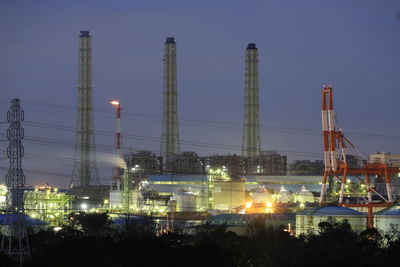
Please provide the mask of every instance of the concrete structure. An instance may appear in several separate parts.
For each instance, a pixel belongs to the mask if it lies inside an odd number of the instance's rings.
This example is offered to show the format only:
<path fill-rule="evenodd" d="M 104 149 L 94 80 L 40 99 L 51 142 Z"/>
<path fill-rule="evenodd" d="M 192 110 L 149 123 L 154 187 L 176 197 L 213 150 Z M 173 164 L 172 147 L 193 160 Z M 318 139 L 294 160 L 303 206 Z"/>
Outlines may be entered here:
<path fill-rule="evenodd" d="M 99 184 L 99 176 L 95 162 L 95 140 L 93 123 L 92 86 L 92 58 L 91 37 L 88 31 L 81 31 L 79 38 L 80 43 L 79 52 L 79 71 L 78 94 L 78 109 L 77 128 L 75 150 L 75 160 L 72 180 L 71 181 L 70 187 L 97 185 Z"/>
<path fill-rule="evenodd" d="M 259 121 L 259 95 L 258 72 L 258 51 L 254 43 L 249 43 L 246 50 L 245 65 L 245 93 L 244 116 L 244 128 L 242 148 L 242 155 L 250 157 L 258 156 L 260 153 Z"/>
<path fill-rule="evenodd" d="M 318 234 L 319 230 L 319 223 L 327 221 L 329 218 L 333 218 L 340 222 L 346 219 L 351 226 L 352 230 L 358 233 L 366 229 L 367 221 L 367 217 L 365 214 L 349 208 L 337 206 L 326 206 L 322 207 L 318 207 L 309 209 L 297 213 L 296 218 L 296 237 L 302 234 L 306 234 L 313 233 Z"/>
<path fill-rule="evenodd" d="M 164 47 L 164 80 L 163 103 L 163 119 L 161 141 L 161 154 L 164 159 L 164 167 L 168 169 L 169 162 L 180 152 L 179 144 L 178 114 L 177 111 L 177 97 L 178 93 L 177 88 L 177 76 L 176 53 L 176 45 L 174 37 L 167 37 Z"/>

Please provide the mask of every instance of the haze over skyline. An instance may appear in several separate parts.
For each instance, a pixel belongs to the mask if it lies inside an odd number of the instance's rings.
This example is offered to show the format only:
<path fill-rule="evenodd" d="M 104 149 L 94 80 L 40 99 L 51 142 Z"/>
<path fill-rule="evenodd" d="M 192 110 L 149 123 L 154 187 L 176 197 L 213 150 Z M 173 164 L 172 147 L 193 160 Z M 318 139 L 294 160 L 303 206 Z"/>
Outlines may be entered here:
<path fill-rule="evenodd" d="M 113 155 L 114 109 L 108 102 L 112 99 L 121 100 L 123 147 L 128 148 L 152 150 L 159 153 L 161 129 L 163 76 L 163 44 L 166 37 L 173 36 L 177 41 L 178 95 L 178 114 L 182 151 L 197 151 L 200 155 L 241 153 L 244 92 L 244 65 L 245 49 L 248 43 L 255 43 L 259 51 L 261 149 L 287 154 L 289 161 L 297 159 L 322 159 L 322 146 L 320 108 L 322 84 L 332 84 L 334 91 L 334 102 L 340 125 L 353 143 L 366 155 L 380 150 L 400 154 L 400 125 L 398 117 L 400 46 L 400 22 L 397 15 L 400 10 L 400 2 L 396 1 L 231 1 L 148 1 L 144 2 L 130 1 L 7 1 L 0 2 L 0 76 L 2 96 L 0 100 L 0 122 L 5 122 L 11 98 L 19 98 L 25 111 L 25 156 L 23 162 L 28 184 L 45 183 L 67 186 L 72 170 L 76 121 L 78 62 L 78 38 L 80 30 L 89 30 L 93 38 L 93 78 L 94 128 L 100 132 L 96 136 L 96 142 L 100 149 L 99 160 L 106 161 Z M 8 169 L 8 161 L 4 152 L 7 146 L 2 134 L 0 165 L 1 183 Z M 102 164 L 101 181 L 108 184 L 111 180 L 111 166 Z M 2 123 L 0 129 L 3 135 L 9 125 Z"/>

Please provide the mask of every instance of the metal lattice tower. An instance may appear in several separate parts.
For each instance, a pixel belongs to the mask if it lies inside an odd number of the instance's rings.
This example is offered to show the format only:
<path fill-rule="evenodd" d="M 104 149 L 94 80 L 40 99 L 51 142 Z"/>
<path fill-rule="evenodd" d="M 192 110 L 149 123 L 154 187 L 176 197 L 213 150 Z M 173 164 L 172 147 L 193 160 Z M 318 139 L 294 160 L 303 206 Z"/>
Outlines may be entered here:
<path fill-rule="evenodd" d="M 242 147 L 242 156 L 252 157 L 260 155 L 260 147 L 259 124 L 259 94 L 258 71 L 258 51 L 254 43 L 249 43 L 246 50 L 245 65 L 245 88 L 244 121 L 244 129 Z"/>
<path fill-rule="evenodd" d="M 4 228 L 3 236 L 1 246 L 1 251 L 20 262 L 23 262 L 30 259 L 30 251 L 25 220 L 24 203 L 24 196 L 25 176 L 22 169 L 22 158 L 24 154 L 24 149 L 22 145 L 22 140 L 24 136 L 24 131 L 21 124 L 24 118 L 24 113 L 20 105 L 19 99 L 12 99 L 10 109 L 7 113 L 7 120 L 9 123 L 9 127 L 7 131 L 7 138 L 9 142 L 9 145 L 7 149 L 7 155 L 9 159 L 9 168 L 6 177 L 6 183 L 9 193 L 7 200 L 7 213 L 8 229 Z"/>
<path fill-rule="evenodd" d="M 93 116 L 92 111 L 93 107 L 92 102 L 92 60 L 91 37 L 88 31 L 81 31 L 79 37 L 80 41 L 79 56 L 79 73 L 78 96 L 78 121 L 75 148 L 75 160 L 72 180 L 71 181 L 70 187 L 86 186 L 99 184 L 99 177 L 95 157 L 95 140 L 93 122 Z"/>
<path fill-rule="evenodd" d="M 168 162 L 172 158 L 179 153 L 179 131 L 178 126 L 177 103 L 177 76 L 176 53 L 176 45 L 174 37 L 167 37 L 164 47 L 164 80 L 163 103 L 163 118 L 162 131 L 161 154 L 164 158 L 164 162 Z"/>

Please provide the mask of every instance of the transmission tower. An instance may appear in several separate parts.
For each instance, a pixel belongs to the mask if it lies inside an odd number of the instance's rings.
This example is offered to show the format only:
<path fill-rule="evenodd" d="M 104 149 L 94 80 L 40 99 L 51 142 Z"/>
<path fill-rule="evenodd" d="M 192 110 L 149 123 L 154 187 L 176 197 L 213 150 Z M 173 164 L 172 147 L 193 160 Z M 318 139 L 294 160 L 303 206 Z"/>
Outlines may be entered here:
<path fill-rule="evenodd" d="M 3 233 L 1 247 L 1 251 L 20 262 L 23 262 L 30 259 L 30 251 L 25 220 L 24 203 L 24 196 L 25 176 L 22 169 L 21 160 L 24 154 L 24 149 L 22 145 L 22 140 L 24 136 L 24 131 L 21 124 L 24 118 L 24 113 L 20 105 L 19 99 L 12 99 L 10 109 L 7 113 L 7 120 L 9 124 L 9 127 L 7 131 L 7 138 L 9 142 L 9 145 L 7 149 L 7 154 L 9 161 L 9 168 L 6 177 L 6 184 L 9 194 L 7 200 L 7 210 L 6 215 L 8 226 Z"/>
<path fill-rule="evenodd" d="M 75 146 L 75 159 L 72 178 L 70 186 L 72 188 L 82 186 L 95 185 L 99 185 L 99 177 L 95 157 L 95 141 L 92 110 L 93 109 L 92 100 L 92 60 L 91 37 L 88 31 L 81 31 L 80 39 L 79 60 L 79 73 L 78 96 L 78 111 L 77 130 Z"/>
<path fill-rule="evenodd" d="M 177 88 L 177 76 L 176 53 L 176 43 L 174 37 L 167 37 L 164 47 L 164 81 L 163 104 L 163 115 L 161 151 L 161 155 L 163 156 L 165 165 L 164 166 L 168 168 L 168 164 L 179 152 L 179 131 L 178 126 L 177 103 L 177 97 L 178 93 Z"/>
<path fill-rule="evenodd" d="M 258 70 L 258 51 L 254 43 L 249 43 L 246 50 L 245 65 L 245 101 L 244 108 L 245 112 L 244 117 L 244 129 L 242 147 L 242 156 L 253 157 L 260 155 L 260 148 L 259 125 L 259 93 Z"/>

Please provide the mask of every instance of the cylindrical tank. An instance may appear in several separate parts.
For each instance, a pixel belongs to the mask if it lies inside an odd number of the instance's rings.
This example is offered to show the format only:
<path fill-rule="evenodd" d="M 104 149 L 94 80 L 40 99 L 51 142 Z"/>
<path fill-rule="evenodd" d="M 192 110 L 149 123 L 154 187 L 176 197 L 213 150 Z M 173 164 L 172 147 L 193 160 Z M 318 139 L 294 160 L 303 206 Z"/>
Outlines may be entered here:
<path fill-rule="evenodd" d="M 194 193 L 189 191 L 183 190 L 182 190 L 172 196 L 171 199 L 176 201 L 176 211 L 179 212 L 193 212 L 197 210 L 196 201 L 197 195 Z"/>
<path fill-rule="evenodd" d="M 374 215 L 374 227 L 378 229 L 384 233 L 387 233 L 391 231 L 400 229 L 400 206 L 395 205 L 386 209 L 382 210 L 378 212 Z"/>
<path fill-rule="evenodd" d="M 299 236 L 301 234 L 318 233 L 319 229 L 319 223 L 326 221 L 332 218 L 340 222 L 346 219 L 351 226 L 352 230 L 358 233 L 365 230 L 366 226 L 367 218 L 365 214 L 352 209 L 346 207 L 336 206 L 326 206 L 324 207 L 318 207 L 310 209 L 305 210 L 296 214 L 296 236 Z"/>

